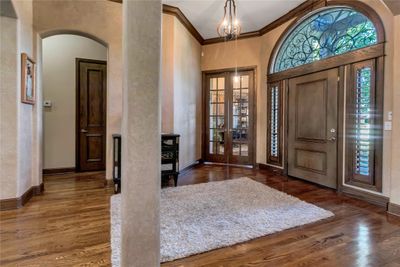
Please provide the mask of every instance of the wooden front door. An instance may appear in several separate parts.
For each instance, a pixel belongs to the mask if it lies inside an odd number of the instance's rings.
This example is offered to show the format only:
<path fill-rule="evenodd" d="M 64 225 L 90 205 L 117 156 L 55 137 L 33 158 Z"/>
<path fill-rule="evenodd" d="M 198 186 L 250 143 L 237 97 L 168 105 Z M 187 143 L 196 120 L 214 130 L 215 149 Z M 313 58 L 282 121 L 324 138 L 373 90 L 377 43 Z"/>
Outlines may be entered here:
<path fill-rule="evenodd" d="M 105 169 L 106 137 L 106 111 L 107 107 L 106 102 L 106 81 L 107 69 L 106 62 L 102 61 L 83 59 L 76 59 L 77 98 L 77 121 L 76 126 L 77 130 L 76 167 L 78 171 L 96 171 Z"/>
<path fill-rule="evenodd" d="M 311 181 L 332 188 L 337 188 L 337 111 L 338 69 L 332 69 L 330 70 L 303 76 L 289 80 L 288 127 L 288 175 Z"/>
<path fill-rule="evenodd" d="M 205 77 L 206 87 L 205 106 L 206 116 L 206 130 L 204 152 L 206 161 L 233 164 L 253 164 L 254 144 L 253 114 L 254 96 L 254 70 L 236 72 L 226 72 L 207 74 Z"/>

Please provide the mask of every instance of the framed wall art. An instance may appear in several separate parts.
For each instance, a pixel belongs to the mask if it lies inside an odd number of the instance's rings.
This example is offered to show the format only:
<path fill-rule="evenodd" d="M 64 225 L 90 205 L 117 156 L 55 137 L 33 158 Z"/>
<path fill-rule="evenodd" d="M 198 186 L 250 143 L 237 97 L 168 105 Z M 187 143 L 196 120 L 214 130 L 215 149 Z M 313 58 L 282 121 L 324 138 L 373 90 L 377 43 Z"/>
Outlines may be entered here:
<path fill-rule="evenodd" d="M 36 90 L 35 86 L 36 78 L 36 65 L 34 61 L 25 53 L 22 53 L 21 56 L 21 102 L 27 104 L 34 105 L 35 103 Z"/>

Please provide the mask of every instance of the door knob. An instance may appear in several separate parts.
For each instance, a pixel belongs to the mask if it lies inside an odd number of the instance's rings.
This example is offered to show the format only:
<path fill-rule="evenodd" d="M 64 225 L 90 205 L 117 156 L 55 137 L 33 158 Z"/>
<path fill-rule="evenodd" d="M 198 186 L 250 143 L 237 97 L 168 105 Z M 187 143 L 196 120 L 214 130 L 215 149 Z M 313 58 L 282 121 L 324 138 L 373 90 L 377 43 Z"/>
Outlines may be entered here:
<path fill-rule="evenodd" d="M 86 133 L 89 132 L 85 129 L 81 129 L 81 133 Z"/>

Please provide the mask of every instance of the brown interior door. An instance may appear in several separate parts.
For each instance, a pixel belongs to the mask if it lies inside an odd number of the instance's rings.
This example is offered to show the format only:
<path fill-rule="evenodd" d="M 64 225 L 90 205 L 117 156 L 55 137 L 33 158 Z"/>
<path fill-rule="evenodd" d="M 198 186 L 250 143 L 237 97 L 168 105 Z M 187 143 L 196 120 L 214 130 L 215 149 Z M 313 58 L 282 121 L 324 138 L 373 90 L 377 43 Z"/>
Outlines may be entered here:
<path fill-rule="evenodd" d="M 107 71 L 106 62 L 86 59 L 76 59 L 77 71 L 76 75 L 77 81 L 77 147 L 76 151 L 77 171 L 96 171 L 105 169 L 106 133 L 106 77 Z"/>
<path fill-rule="evenodd" d="M 205 152 L 205 161 L 234 164 L 252 164 L 254 151 L 253 123 L 254 71 L 240 71 L 238 72 L 226 72 L 207 74 L 205 79 L 206 85 L 205 106 L 206 115 L 205 124 L 206 122 L 205 144 L 204 148 Z"/>
<path fill-rule="evenodd" d="M 303 76 L 289 80 L 288 149 L 288 175 L 300 178 L 332 188 L 337 188 L 337 106 L 338 72 L 337 68 L 330 70 Z"/>
<path fill-rule="evenodd" d="M 226 105 L 227 101 L 227 73 L 210 74 L 206 76 L 206 94 L 205 98 L 206 108 L 205 107 L 206 115 L 206 119 L 205 121 L 206 125 L 205 144 L 204 148 L 205 152 L 205 160 L 211 162 L 226 163 L 228 162 L 226 137 L 228 133 L 227 117 L 228 106 Z"/>
<path fill-rule="evenodd" d="M 237 73 L 230 73 L 229 80 L 230 84 L 229 93 L 230 100 L 229 103 L 229 128 L 228 135 L 229 159 L 229 163 L 236 164 L 253 164 L 253 141 L 254 143 L 253 134 L 253 110 L 254 102 L 253 104 L 254 84 L 254 71 L 242 71 Z"/>

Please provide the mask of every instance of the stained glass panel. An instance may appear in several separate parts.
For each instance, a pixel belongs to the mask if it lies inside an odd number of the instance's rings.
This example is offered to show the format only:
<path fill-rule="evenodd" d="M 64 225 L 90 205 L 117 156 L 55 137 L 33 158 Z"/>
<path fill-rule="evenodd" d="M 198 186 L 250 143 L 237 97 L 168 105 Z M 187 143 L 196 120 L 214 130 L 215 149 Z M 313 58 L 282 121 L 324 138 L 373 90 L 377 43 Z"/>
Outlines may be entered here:
<path fill-rule="evenodd" d="M 314 14 L 300 22 L 286 37 L 283 42 L 276 57 L 272 72 L 279 72 L 330 57 L 376 44 L 378 39 L 376 29 L 373 23 L 364 15 L 351 8 L 345 7 L 335 7 L 326 9 Z"/>

